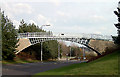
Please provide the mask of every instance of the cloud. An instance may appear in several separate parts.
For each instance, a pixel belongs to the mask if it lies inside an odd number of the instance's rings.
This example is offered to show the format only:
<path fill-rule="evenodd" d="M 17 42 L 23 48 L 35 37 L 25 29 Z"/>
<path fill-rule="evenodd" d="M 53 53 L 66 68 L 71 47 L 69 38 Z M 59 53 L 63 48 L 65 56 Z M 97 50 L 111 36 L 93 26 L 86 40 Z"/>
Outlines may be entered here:
<path fill-rule="evenodd" d="M 93 33 L 97 34 L 103 34 L 101 32 L 97 31 Z"/>
<path fill-rule="evenodd" d="M 13 20 L 13 25 L 14 25 L 17 30 L 19 27 L 20 22 L 16 20 Z"/>
<path fill-rule="evenodd" d="M 32 24 L 33 22 L 36 26 L 38 24 L 33 20 L 29 20 L 29 24 L 30 22 Z"/>
<path fill-rule="evenodd" d="M 9 14 L 13 15 L 26 14 L 31 14 L 33 11 L 32 7 L 28 4 L 26 3 L 11 3 L 7 2 L 2 4 L 4 5 L 2 6 L 3 10 L 4 10 Z"/>
<path fill-rule="evenodd" d="M 13 23 L 16 27 L 17 29 L 19 26 L 19 21 L 17 20 L 21 20 L 16 17 L 20 17 L 20 16 L 23 18 L 25 18 L 21 16 L 22 14 L 24 16 L 26 13 L 27 15 L 32 13 L 33 11 L 32 7 L 28 4 L 26 3 L 13 2 L 9 2 L 5 1 L 7 2 L 3 1 L 2 4 L 1 8 L 2 8 L 3 11 L 5 11 L 5 15 L 7 15 L 9 19 L 10 18 L 13 22 Z"/>
<path fill-rule="evenodd" d="M 111 2 L 115 2 L 115 0 L 66 0 L 62 0 L 62 2 L 89 2 L 93 3 L 96 2 L 97 3 L 102 2 L 106 3 Z M 120 0 L 116 0 L 118 2 Z"/>
<path fill-rule="evenodd" d="M 54 25 L 56 26 L 50 27 L 46 30 L 54 31 L 52 32 L 54 33 L 58 33 L 56 34 L 61 33 L 63 33 L 68 34 L 75 35 L 79 34 L 78 35 L 81 33 L 92 34 L 99 34 L 108 35 L 112 35 L 109 33 L 114 33 L 114 30 L 110 27 L 108 27 L 104 26 L 106 27 L 102 26 L 89 27 L 91 26 L 87 27 L 89 26 L 84 26 L 76 25 L 67 27 L 69 26 L 64 26 L 56 25 L 58 26 Z"/>
<path fill-rule="evenodd" d="M 68 19 L 69 21 L 72 16 L 70 15 L 71 14 L 66 12 L 60 11 L 56 11 L 57 16 L 60 18 L 63 23 L 68 23 Z"/>
<path fill-rule="evenodd" d="M 60 11 L 57 11 L 57 14 L 61 16 L 65 16 L 65 13 Z"/>
<path fill-rule="evenodd" d="M 57 11 L 57 13 L 56 11 L 57 15 L 66 17 L 70 17 L 71 16 L 70 13 L 61 11 Z"/>
<path fill-rule="evenodd" d="M 37 17 L 37 21 L 38 21 L 40 25 L 54 25 L 50 22 L 53 21 L 49 18 L 44 16 L 45 15 L 39 14 Z"/>
<path fill-rule="evenodd" d="M 60 6 L 61 1 L 59 0 L 49 0 L 49 2 L 50 2 L 57 6 Z"/>
<path fill-rule="evenodd" d="M 106 21 L 105 17 L 98 15 L 94 15 L 90 18 L 94 21 L 93 22 Z"/>
<path fill-rule="evenodd" d="M 6 10 L 5 11 L 6 14 L 4 15 L 8 15 L 9 18 L 14 21 L 14 24 L 18 24 L 18 21 L 16 20 L 21 20 L 21 18 L 25 19 L 27 21 L 32 23 L 32 22 L 41 26 L 42 25 L 49 24 L 53 26 L 49 27 L 43 27 L 47 29 L 47 30 L 58 31 L 76 33 L 83 33 L 81 32 L 88 33 L 98 33 L 96 34 L 104 33 L 102 34 L 106 33 L 109 34 L 114 32 L 115 33 L 117 31 L 112 28 L 115 26 L 111 27 L 114 22 L 115 17 L 112 16 L 112 12 L 114 11 L 114 7 L 116 10 L 118 0 L 117 1 L 113 0 L 90 0 L 92 1 L 88 0 L 32 0 L 34 2 L 30 4 L 31 0 L 24 0 L 20 1 L 14 0 L 11 1 L 7 0 L 6 1 L 2 0 L 5 2 L 1 7 Z M 12 1 L 16 1 L 17 2 L 12 2 Z M 38 2 L 40 3 L 35 3 Z M 110 9 L 111 8 L 113 9 Z M 111 10 L 108 10 L 109 9 Z M 112 31 L 113 30 L 115 31 Z"/>
<path fill-rule="evenodd" d="M 47 18 L 44 16 L 40 14 L 39 14 L 37 18 L 39 22 L 43 22 L 46 21 Z"/>
<path fill-rule="evenodd" d="M 22 13 L 31 14 L 33 10 L 32 9 L 30 5 L 25 3 L 20 3 L 13 5 L 13 9 L 12 7 L 14 13 L 18 14 L 20 13 L 24 14 Z"/>

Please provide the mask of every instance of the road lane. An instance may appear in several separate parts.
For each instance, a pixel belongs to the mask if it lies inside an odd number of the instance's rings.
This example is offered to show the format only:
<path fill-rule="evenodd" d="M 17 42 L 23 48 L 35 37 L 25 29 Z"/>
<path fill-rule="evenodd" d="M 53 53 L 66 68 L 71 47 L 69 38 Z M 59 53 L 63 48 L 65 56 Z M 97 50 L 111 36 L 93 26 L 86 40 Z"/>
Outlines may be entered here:
<path fill-rule="evenodd" d="M 5 75 L 32 75 L 36 73 L 42 72 L 53 69 L 58 68 L 64 66 L 71 65 L 69 64 L 82 63 L 79 61 L 70 61 L 68 62 L 64 61 L 60 61 L 58 62 L 43 62 L 33 63 L 19 64 L 9 64 L 5 65 L 3 64 L 2 70 L 2 74 Z"/>

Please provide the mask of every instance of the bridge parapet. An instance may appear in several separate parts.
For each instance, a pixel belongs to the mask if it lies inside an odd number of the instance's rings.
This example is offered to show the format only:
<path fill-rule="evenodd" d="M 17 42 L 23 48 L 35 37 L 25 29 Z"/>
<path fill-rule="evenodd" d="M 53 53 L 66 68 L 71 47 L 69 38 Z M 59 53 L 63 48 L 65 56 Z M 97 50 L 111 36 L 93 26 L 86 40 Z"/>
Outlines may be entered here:
<path fill-rule="evenodd" d="M 18 38 L 24 38 L 35 37 L 33 38 L 38 37 L 49 37 L 53 36 L 52 33 L 48 32 L 29 32 L 25 33 L 20 33 L 18 34 Z"/>
<path fill-rule="evenodd" d="M 18 38 L 50 38 L 48 37 L 52 38 L 50 37 L 55 38 L 80 38 L 93 39 L 106 40 L 112 41 L 112 37 L 107 35 L 93 34 L 87 34 L 83 33 L 75 34 L 58 34 L 56 35 L 49 32 L 29 32 L 25 33 L 20 33 L 18 34 Z"/>
<path fill-rule="evenodd" d="M 107 41 L 111 40 L 111 37 L 109 36 L 94 34 L 86 34 L 82 33 L 77 35 L 75 33 L 74 35 L 70 34 L 60 34 L 62 35 L 58 34 L 60 35 L 55 35 L 49 32 L 30 32 L 32 33 L 29 32 L 27 33 L 19 33 L 18 35 L 18 39 L 20 39 L 19 42 L 19 47 L 17 48 L 18 52 L 16 52 L 16 54 L 20 52 L 24 49 L 30 46 L 35 44 L 40 43 L 47 41 L 54 40 L 61 40 L 74 42 L 84 45 L 89 48 L 96 52 L 98 55 L 101 55 L 99 52 L 88 46 L 89 42 L 92 38 L 93 39 L 97 40 L 95 39 L 100 40 L 109 40 Z M 23 46 L 24 43 L 25 46 Z"/>

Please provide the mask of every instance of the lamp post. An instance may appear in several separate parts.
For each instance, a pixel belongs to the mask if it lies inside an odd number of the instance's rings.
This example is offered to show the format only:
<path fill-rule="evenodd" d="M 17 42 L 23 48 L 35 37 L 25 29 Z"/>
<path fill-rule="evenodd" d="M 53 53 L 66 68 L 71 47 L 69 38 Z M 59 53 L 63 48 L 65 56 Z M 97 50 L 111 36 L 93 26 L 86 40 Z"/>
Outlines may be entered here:
<path fill-rule="evenodd" d="M 42 45 L 43 41 L 41 41 L 41 61 L 43 61 L 43 57 L 42 56 L 43 52 L 42 49 Z M 42 30 L 42 27 L 45 26 L 51 26 L 49 25 L 43 25 L 39 28 Z"/>
<path fill-rule="evenodd" d="M 58 60 L 60 60 L 60 53 L 61 55 L 60 50 L 60 45 L 58 41 Z M 59 39 L 61 35 L 65 35 L 63 34 L 58 34 Z"/>
<path fill-rule="evenodd" d="M 85 49 L 83 45 L 83 59 L 85 60 L 86 59 L 85 54 Z"/>
<path fill-rule="evenodd" d="M 67 63 L 68 61 L 68 54 L 67 52 L 66 57 Z"/>
<path fill-rule="evenodd" d="M 43 25 L 39 28 L 42 30 L 42 27 L 45 26 L 50 26 L 50 24 L 48 25 Z"/>
<path fill-rule="evenodd" d="M 41 62 L 42 60 L 42 41 L 41 43 Z"/>

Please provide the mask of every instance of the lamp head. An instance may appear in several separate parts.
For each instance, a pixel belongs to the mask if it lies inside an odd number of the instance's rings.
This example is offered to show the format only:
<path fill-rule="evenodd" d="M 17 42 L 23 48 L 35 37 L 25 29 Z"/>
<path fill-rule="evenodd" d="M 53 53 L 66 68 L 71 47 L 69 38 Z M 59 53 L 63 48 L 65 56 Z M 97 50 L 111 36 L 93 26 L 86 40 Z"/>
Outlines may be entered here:
<path fill-rule="evenodd" d="M 49 25 L 44 25 L 47 26 L 51 26 Z"/>

